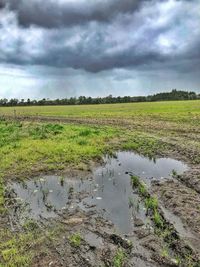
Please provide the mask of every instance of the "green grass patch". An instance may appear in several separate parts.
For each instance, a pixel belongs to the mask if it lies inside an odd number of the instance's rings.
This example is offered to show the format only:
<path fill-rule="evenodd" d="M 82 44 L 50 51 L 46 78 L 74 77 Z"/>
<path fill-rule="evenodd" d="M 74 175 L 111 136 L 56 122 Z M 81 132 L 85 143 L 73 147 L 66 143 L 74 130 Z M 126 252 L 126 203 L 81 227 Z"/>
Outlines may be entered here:
<path fill-rule="evenodd" d="M 24 123 L 20 124 L 16 122 L 10 122 L 0 121 L 0 137 L 1 142 L 0 157 L 0 167 L 2 176 L 22 176 L 26 173 L 28 175 L 34 172 L 44 172 L 54 170 L 60 170 L 68 167 L 73 168 L 82 164 L 86 164 L 92 159 L 99 158 L 107 151 L 112 150 L 108 143 L 119 134 L 119 130 L 109 127 L 97 127 L 66 125 L 39 123 Z"/>
<path fill-rule="evenodd" d="M 69 106 L 47 106 L 11 107 L 0 107 L 0 114 L 5 115 L 13 115 L 15 108 L 17 116 L 23 115 L 24 116 L 51 116 L 73 118 L 81 117 L 82 118 L 112 118 L 117 118 L 132 119 L 135 121 L 139 118 L 141 122 L 151 120 L 151 122 L 158 121 L 163 121 L 180 123 L 184 124 L 185 123 L 194 125 L 199 122 L 200 114 L 200 100 L 193 101 L 170 101 L 139 103 L 130 103 L 98 105 L 91 105 Z"/>
<path fill-rule="evenodd" d="M 154 211 L 158 209 L 158 201 L 157 197 L 152 197 L 150 196 L 146 198 L 145 201 L 145 206 L 147 210 L 148 212 L 148 210 L 152 210 Z"/>
<path fill-rule="evenodd" d="M 140 182 L 139 187 L 138 185 L 138 190 L 140 195 L 145 198 L 148 197 L 149 194 L 145 184 L 144 182 Z"/>
<path fill-rule="evenodd" d="M 162 229 L 164 225 L 164 221 L 157 210 L 154 210 L 153 219 L 154 222 L 156 226 L 157 227 Z"/>
<path fill-rule="evenodd" d="M 32 252 L 30 250 L 30 245 L 34 245 L 35 241 L 35 237 L 32 233 L 20 234 L 14 234 L 7 232 L 0 232 L 1 241 L 2 240 L 6 239 L 5 240 L 4 242 L 0 241 L 0 258 L 3 265 L 0 266 L 9 267 L 16 267 L 21 266 L 26 267 L 30 266 L 31 262 L 32 262 L 33 256 Z"/>
<path fill-rule="evenodd" d="M 76 233 L 72 234 L 69 238 L 69 241 L 71 245 L 75 247 L 79 247 L 81 244 L 82 238 L 80 234 L 81 233 Z"/>
<path fill-rule="evenodd" d="M 145 206 L 147 210 L 147 214 L 150 209 L 152 211 L 153 215 L 152 219 L 155 225 L 158 229 L 163 229 L 164 225 L 164 221 L 160 214 L 158 210 L 158 199 L 155 197 L 150 196 L 150 195 L 144 182 L 139 180 L 141 179 L 137 176 L 131 176 L 131 181 L 133 188 L 137 188 L 138 189 L 138 193 L 144 200 Z"/>
<path fill-rule="evenodd" d="M 64 129 L 64 127 L 62 125 L 58 124 L 40 124 L 36 125 L 32 124 L 28 129 L 28 132 L 30 136 L 34 139 L 47 139 L 52 137 L 52 136 L 60 134 Z"/>
<path fill-rule="evenodd" d="M 133 187 L 135 188 L 139 186 L 140 182 L 140 178 L 138 176 L 132 175 L 131 178 L 131 182 Z"/>
<path fill-rule="evenodd" d="M 112 266 L 115 267 L 122 267 L 125 261 L 126 255 L 123 251 L 122 249 L 118 249 L 113 259 L 113 263 Z"/>

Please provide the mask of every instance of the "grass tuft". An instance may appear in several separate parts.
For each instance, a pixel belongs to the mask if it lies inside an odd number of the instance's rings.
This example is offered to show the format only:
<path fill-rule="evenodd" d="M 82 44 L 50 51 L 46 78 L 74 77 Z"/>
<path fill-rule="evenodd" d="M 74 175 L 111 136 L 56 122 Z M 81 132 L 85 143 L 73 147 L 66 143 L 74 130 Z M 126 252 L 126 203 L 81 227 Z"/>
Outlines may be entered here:
<path fill-rule="evenodd" d="M 135 188 L 139 186 L 140 182 L 140 180 L 138 176 L 132 175 L 131 178 L 132 186 Z"/>
<path fill-rule="evenodd" d="M 123 251 L 122 249 L 118 249 L 113 259 L 113 267 L 122 267 L 124 263 L 126 256 L 126 255 Z"/>
<path fill-rule="evenodd" d="M 153 216 L 153 220 L 155 224 L 158 228 L 163 228 L 164 224 L 164 222 L 162 218 L 157 210 L 155 210 Z"/>
<path fill-rule="evenodd" d="M 145 199 L 145 205 L 148 212 L 148 210 L 152 210 L 154 211 L 158 209 L 158 201 L 157 197 L 151 197 L 151 196 Z"/>
<path fill-rule="evenodd" d="M 81 244 L 82 238 L 80 234 L 81 233 L 76 233 L 72 234 L 69 238 L 69 241 L 71 245 L 75 247 L 79 247 Z"/>

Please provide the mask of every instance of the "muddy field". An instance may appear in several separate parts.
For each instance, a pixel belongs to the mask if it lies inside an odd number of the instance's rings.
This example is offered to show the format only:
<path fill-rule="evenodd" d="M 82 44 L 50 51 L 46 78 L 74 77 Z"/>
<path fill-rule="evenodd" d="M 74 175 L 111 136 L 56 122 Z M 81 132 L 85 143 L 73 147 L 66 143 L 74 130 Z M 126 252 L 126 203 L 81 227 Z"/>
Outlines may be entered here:
<path fill-rule="evenodd" d="M 1 189 L 1 193 L 0 266 L 111 266 L 115 267 L 132 266 L 200 266 L 200 169 L 199 165 L 200 149 L 198 144 L 199 132 L 198 126 L 189 127 L 187 123 L 179 123 L 169 120 L 164 121 L 133 120 L 125 118 L 118 122 L 114 119 L 110 120 L 101 118 L 98 123 L 95 119 L 77 118 L 72 119 L 37 117 L 4 117 L 1 122 Z"/>

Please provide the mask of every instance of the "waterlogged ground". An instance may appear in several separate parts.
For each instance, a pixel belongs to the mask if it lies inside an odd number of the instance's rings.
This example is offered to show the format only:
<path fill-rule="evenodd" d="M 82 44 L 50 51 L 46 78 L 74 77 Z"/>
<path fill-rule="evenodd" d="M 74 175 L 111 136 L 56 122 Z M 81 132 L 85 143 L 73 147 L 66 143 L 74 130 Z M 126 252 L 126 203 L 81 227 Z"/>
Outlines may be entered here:
<path fill-rule="evenodd" d="M 172 173 L 181 174 L 189 168 L 186 165 L 179 161 L 168 158 L 162 158 L 155 160 L 146 158 L 132 152 L 117 152 L 115 157 L 105 156 L 103 166 L 93 170 L 92 174 L 82 180 L 78 177 L 73 178 L 65 176 L 44 176 L 19 183 L 12 183 L 10 187 L 16 195 L 16 200 L 22 203 L 20 209 L 25 208 L 24 212 L 17 213 L 24 220 L 31 217 L 34 219 L 54 217 L 58 215 L 63 210 L 76 208 L 78 206 L 84 210 L 92 208 L 100 212 L 105 217 L 111 221 L 122 234 L 132 234 L 134 223 L 134 218 L 140 219 L 147 223 L 144 204 L 140 200 L 137 194 L 133 190 L 131 184 L 130 174 L 137 175 L 150 187 L 151 181 L 158 181 L 166 179 L 172 179 Z"/>
<path fill-rule="evenodd" d="M 66 176 L 52 175 L 38 177 L 21 182 L 9 183 L 9 191 L 14 201 L 14 208 L 10 209 L 10 217 L 12 221 L 20 222 L 21 225 L 27 225 L 27 221 L 33 220 L 39 223 L 45 220 L 52 221 L 60 221 L 68 227 L 68 232 L 73 231 L 77 231 L 72 236 L 72 240 L 64 235 L 63 238 L 68 240 L 65 244 L 75 242 L 76 247 L 75 258 L 71 250 L 66 252 L 64 245 L 59 243 L 58 248 L 61 254 L 68 253 L 68 260 L 65 256 L 60 260 L 55 260 L 45 259 L 45 265 L 47 262 L 53 266 L 96 266 L 96 262 L 106 264 L 106 266 L 172 266 L 176 266 L 177 262 L 175 255 L 171 249 L 166 249 L 165 244 L 162 239 L 155 236 L 153 229 L 153 224 L 150 216 L 148 216 L 146 207 L 138 191 L 133 189 L 131 179 L 131 175 L 137 175 L 148 188 L 151 188 L 151 183 L 174 179 L 173 174 L 181 175 L 184 171 L 188 170 L 188 166 L 177 160 L 166 158 L 150 159 L 132 152 L 119 152 L 112 156 L 105 156 L 102 165 L 94 168 L 92 172 L 83 178 Z M 182 230 L 181 235 L 186 236 L 187 231 L 180 221 L 176 230 Z M 115 265 L 115 257 L 122 257 L 119 265 Z M 171 214 L 170 221 L 175 224 L 178 220 Z M 88 253 L 85 254 L 85 246 L 88 246 Z M 37 260 L 36 266 L 42 266 Z M 83 247 L 76 242 L 81 242 Z M 162 253 L 167 253 L 164 258 Z M 101 256 L 105 257 L 104 261 Z"/>
<path fill-rule="evenodd" d="M 129 266 L 143 267 L 150 266 L 199 266 L 198 258 L 200 251 L 200 166 L 200 153 L 199 106 L 198 101 L 112 105 L 69 107 L 47 107 L 43 109 L 31 107 L 17 111 L 17 117 L 13 120 L 12 109 L 2 110 L 3 114 L 11 114 L 0 122 L 0 240 L 0 266 L 6 267 L 25 266 L 96 266 L 116 267 Z M 136 151 L 140 154 L 120 151 L 116 156 L 107 156 L 102 160 L 104 154 L 112 155 L 119 150 Z M 149 160 L 149 157 L 157 160 Z"/>

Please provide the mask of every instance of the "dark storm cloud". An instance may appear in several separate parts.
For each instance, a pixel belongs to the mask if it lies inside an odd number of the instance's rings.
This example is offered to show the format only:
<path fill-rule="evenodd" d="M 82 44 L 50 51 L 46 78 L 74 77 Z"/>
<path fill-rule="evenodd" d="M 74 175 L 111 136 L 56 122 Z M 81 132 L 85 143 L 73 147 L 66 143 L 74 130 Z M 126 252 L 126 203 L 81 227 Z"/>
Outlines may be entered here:
<path fill-rule="evenodd" d="M 94 0 L 96 1 L 89 0 L 73 1 L 57 0 L 59 1 L 51 0 L 46 1 L 40 0 L 34 0 L 30 1 L 24 0 L 2 0 L 5 6 L 7 4 L 9 9 L 14 11 L 17 13 L 19 24 L 23 26 L 27 27 L 31 25 L 35 25 L 48 28 L 59 27 L 74 25 L 91 21 L 107 22 L 113 18 L 117 15 L 121 13 L 131 13 L 139 7 L 140 3 L 149 0 Z"/>
<path fill-rule="evenodd" d="M 137 9 L 143 2 L 153 2 L 150 0 L 86 0 L 74 0 L 50 0 L 46 1 L 40 0 L 0 0 L 0 7 L 6 4 L 9 8 L 17 13 L 19 24 L 25 27 L 29 27 L 31 25 L 35 25 L 48 28 L 59 27 L 74 25 L 91 21 L 107 22 L 114 18 L 117 15 L 127 13 L 131 13 Z M 175 0 L 178 1 L 191 2 L 196 0 Z M 166 0 L 156 0 L 161 2 L 168 1 Z"/>
<path fill-rule="evenodd" d="M 21 87 L 33 87 L 36 81 L 41 90 L 45 85 L 52 93 L 54 86 L 63 96 L 65 89 L 71 92 L 64 84 L 67 79 L 74 92 L 77 85 L 84 91 L 86 87 L 96 88 L 96 79 L 102 88 L 108 84 L 109 88 L 120 88 L 120 84 L 127 88 L 134 84 L 136 88 L 142 83 L 148 85 L 147 80 L 154 80 L 154 86 L 157 80 L 161 81 L 161 77 L 168 81 L 173 76 L 174 84 L 185 84 L 175 80 L 184 75 L 189 80 L 188 85 L 199 83 L 200 55 L 200 30 L 199 26 L 200 18 L 200 0 L 103 0 L 23 0 L 0 0 L 0 60 L 1 68 L 6 65 L 22 67 L 23 74 L 17 76 Z M 47 68 L 47 72 L 43 71 L 41 75 L 31 76 L 33 70 L 30 66 L 35 66 L 41 72 L 41 68 Z M 24 76 L 25 68 L 29 68 L 28 75 Z M 4 84 L 8 82 L 5 77 Z M 47 84 L 49 79 L 51 85 Z M 16 67 L 12 74 L 16 72 Z"/>
<path fill-rule="evenodd" d="M 182 16 L 181 12 L 187 12 L 188 7 L 183 4 L 177 5 L 178 10 L 174 9 L 176 1 L 163 1 L 163 6 L 159 4 L 159 1 L 151 1 L 151 5 L 145 5 L 144 8 L 136 13 L 126 14 L 106 24 L 91 22 L 86 25 L 80 25 L 59 29 L 45 29 L 36 27 L 24 28 L 19 27 L 15 13 L 10 14 L 7 10 L 4 14 L 5 19 L 3 23 L 2 32 L 1 36 L 5 36 L 4 42 L 0 43 L 0 58 L 1 62 L 18 64 L 43 65 L 61 68 L 66 68 L 83 69 L 90 72 L 97 72 L 117 68 L 146 68 L 156 63 L 161 65 L 168 61 L 178 62 L 187 60 L 190 61 L 197 58 L 199 52 L 198 48 L 199 40 L 196 33 L 192 34 L 192 30 L 198 25 L 198 21 L 193 9 L 188 19 Z M 170 12 L 166 14 L 163 10 L 164 3 Z M 188 34 L 190 34 L 187 42 L 185 37 Z M 177 72 L 180 67 L 177 63 Z M 182 68 L 187 68 L 188 63 Z M 190 1 L 190 8 L 192 6 Z M 32 3 L 31 1 L 26 3 Z"/>

